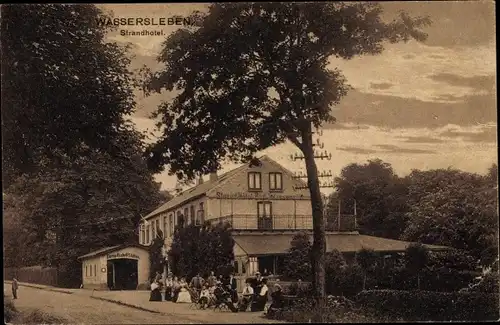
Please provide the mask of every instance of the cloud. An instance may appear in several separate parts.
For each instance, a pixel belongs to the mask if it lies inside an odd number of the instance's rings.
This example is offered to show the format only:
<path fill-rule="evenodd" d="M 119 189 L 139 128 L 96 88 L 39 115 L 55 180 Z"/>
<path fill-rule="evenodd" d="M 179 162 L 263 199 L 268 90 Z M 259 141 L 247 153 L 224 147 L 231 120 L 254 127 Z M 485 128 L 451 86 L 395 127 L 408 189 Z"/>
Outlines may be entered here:
<path fill-rule="evenodd" d="M 431 79 L 451 85 L 470 88 L 475 89 L 478 91 L 486 91 L 487 93 L 491 93 L 494 91 L 496 78 L 494 75 L 472 76 L 464 76 L 448 73 L 441 73 L 437 74 L 430 75 Z M 454 98 L 459 98 L 458 96 Z"/>
<path fill-rule="evenodd" d="M 392 87 L 394 85 L 390 83 L 371 83 L 371 88 L 376 89 L 388 89 Z"/>
<path fill-rule="evenodd" d="M 405 98 L 394 96 L 380 95 L 363 93 L 353 89 L 347 96 L 343 98 L 332 113 L 336 118 L 338 123 L 346 123 L 356 125 L 369 125 L 392 128 L 434 128 L 441 127 L 451 124 L 463 126 L 470 126 L 497 121 L 496 99 L 494 94 L 468 96 L 462 97 L 459 101 L 450 103 L 425 102 L 417 99 Z"/>
<path fill-rule="evenodd" d="M 328 129 L 347 130 L 353 130 L 357 129 L 357 130 L 370 128 L 369 127 L 368 125 L 364 125 L 348 123 L 325 123 L 325 124 L 323 127 L 323 128 Z"/>
<path fill-rule="evenodd" d="M 380 145 L 376 145 L 374 146 L 382 149 L 386 152 L 402 154 L 435 154 L 436 152 L 437 151 L 422 149 L 408 148 L 404 148 L 394 145 L 387 144 L 384 144 Z"/>
<path fill-rule="evenodd" d="M 339 150 L 344 151 L 351 153 L 358 154 L 372 154 L 378 152 L 375 150 L 362 148 L 356 147 L 338 147 L 335 149 Z"/>
<path fill-rule="evenodd" d="M 394 96 L 411 99 L 415 99 L 426 102 L 449 102 L 438 98 L 443 95 L 462 96 L 476 95 L 479 90 L 460 84 L 452 84 L 431 78 L 429 77 L 438 74 L 449 74 L 472 77 L 481 76 L 490 76 L 490 81 L 494 77 L 496 69 L 496 47 L 494 41 L 474 48 L 459 47 L 453 48 L 431 46 L 413 41 L 406 43 L 391 44 L 386 46 L 382 54 L 371 56 L 362 56 L 347 60 L 334 58 L 330 59 L 329 67 L 341 70 L 350 85 L 360 92 L 378 95 Z M 376 88 L 372 87 L 373 82 L 392 84 L 391 88 Z M 413 59 L 408 59 L 407 54 L 415 55 Z M 495 87 L 493 82 L 488 88 Z"/>
<path fill-rule="evenodd" d="M 400 137 L 404 139 L 405 139 L 404 142 L 413 143 L 441 143 L 445 142 L 444 140 L 437 138 L 426 136 L 408 136 L 406 137 Z"/>
<path fill-rule="evenodd" d="M 449 138 L 460 138 L 468 142 L 480 143 L 484 142 L 493 143 L 497 143 L 498 138 L 497 137 L 497 133 L 495 129 L 486 129 L 480 132 L 465 132 L 449 130 L 441 133 L 441 137 L 442 136 Z"/>
<path fill-rule="evenodd" d="M 415 55 L 411 54 L 406 54 L 408 55 L 403 55 L 403 58 L 406 59 L 414 59 L 415 57 Z"/>

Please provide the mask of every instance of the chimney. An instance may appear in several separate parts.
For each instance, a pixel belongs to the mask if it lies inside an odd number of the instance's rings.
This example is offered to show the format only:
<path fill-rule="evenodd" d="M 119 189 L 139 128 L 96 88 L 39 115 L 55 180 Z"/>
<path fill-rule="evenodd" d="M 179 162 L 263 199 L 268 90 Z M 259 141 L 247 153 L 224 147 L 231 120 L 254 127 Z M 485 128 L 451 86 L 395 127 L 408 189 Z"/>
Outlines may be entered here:
<path fill-rule="evenodd" d="M 199 185 L 203 184 L 203 177 L 201 176 L 198 178 L 197 185 Z"/>
<path fill-rule="evenodd" d="M 212 182 L 217 181 L 218 177 L 217 172 L 213 172 L 211 173 L 210 174 L 210 181 Z"/>

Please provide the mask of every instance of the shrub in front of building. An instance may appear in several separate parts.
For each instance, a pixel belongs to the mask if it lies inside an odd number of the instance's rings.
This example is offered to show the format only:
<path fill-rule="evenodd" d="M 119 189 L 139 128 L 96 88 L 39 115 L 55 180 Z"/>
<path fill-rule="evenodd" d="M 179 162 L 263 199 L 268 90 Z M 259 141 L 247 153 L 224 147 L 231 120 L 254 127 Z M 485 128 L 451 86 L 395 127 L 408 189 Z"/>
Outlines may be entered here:
<path fill-rule="evenodd" d="M 157 272 L 162 274 L 164 269 L 165 259 L 162 253 L 162 248 L 164 244 L 164 238 L 162 230 L 158 230 L 157 237 L 153 239 L 152 244 L 148 247 L 150 259 L 150 272 L 149 277 L 150 283 L 155 277 Z"/>
<path fill-rule="evenodd" d="M 359 293 L 356 297 L 357 305 L 374 317 L 389 318 L 393 320 L 402 319 L 406 321 L 480 321 L 497 320 L 499 316 L 499 304 L 498 293 L 474 292 L 442 292 L 420 291 L 386 290 L 369 290 Z"/>
<path fill-rule="evenodd" d="M 312 272 L 311 259 L 310 255 L 312 246 L 309 238 L 310 234 L 304 231 L 302 231 L 293 236 L 288 253 L 284 261 L 283 275 L 285 280 L 295 280 L 310 281 Z"/>
<path fill-rule="evenodd" d="M 189 279 L 199 273 L 203 276 L 207 276 L 213 270 L 216 274 L 221 272 L 228 273 L 233 269 L 234 251 L 233 253 L 234 243 L 231 231 L 227 224 L 211 225 L 207 223 L 201 227 L 193 225 L 177 228 L 175 233 L 170 251 L 168 253 L 173 273 L 178 276 L 183 276 Z"/>

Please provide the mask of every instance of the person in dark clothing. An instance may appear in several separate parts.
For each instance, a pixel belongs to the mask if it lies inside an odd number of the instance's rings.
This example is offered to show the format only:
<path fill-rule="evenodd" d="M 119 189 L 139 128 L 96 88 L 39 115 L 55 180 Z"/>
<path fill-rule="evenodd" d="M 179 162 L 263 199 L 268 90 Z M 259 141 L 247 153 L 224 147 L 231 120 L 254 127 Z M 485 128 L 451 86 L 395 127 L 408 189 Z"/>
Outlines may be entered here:
<path fill-rule="evenodd" d="M 271 316 L 276 313 L 283 309 L 284 303 L 283 292 L 281 287 L 279 284 L 275 284 L 274 289 L 274 290 L 271 294 L 272 302 L 268 310 L 268 316 Z"/>
<path fill-rule="evenodd" d="M 13 299 L 17 299 L 18 283 L 17 279 L 15 278 L 13 278 L 12 283 L 12 291 Z"/>
<path fill-rule="evenodd" d="M 216 288 L 214 292 L 215 298 L 216 296 L 216 305 L 224 304 L 233 312 L 238 312 L 238 308 L 235 307 L 232 301 L 230 292 L 224 289 L 224 285 L 219 281 Z"/>
<path fill-rule="evenodd" d="M 262 281 L 263 279 L 260 273 L 261 272 L 256 272 L 256 276 L 254 280 L 253 278 L 252 285 L 253 290 L 254 288 L 254 294 L 258 295 L 262 286 Z"/>
<path fill-rule="evenodd" d="M 148 301 L 162 301 L 162 295 L 160 289 L 160 285 L 158 281 L 153 280 L 151 284 L 151 289 L 150 300 Z"/>
<path fill-rule="evenodd" d="M 258 293 L 255 293 L 255 297 L 251 307 L 252 312 L 253 311 L 263 311 L 268 298 L 268 294 L 267 279 L 263 278 L 261 284 L 259 288 Z"/>
<path fill-rule="evenodd" d="M 238 302 L 237 283 L 237 281 L 233 273 L 231 273 L 228 279 L 228 285 L 230 288 L 231 295 L 233 303 L 234 303 Z"/>
<path fill-rule="evenodd" d="M 170 272 L 165 280 L 165 301 L 172 301 L 172 292 L 174 283 L 173 282 L 172 274 Z"/>

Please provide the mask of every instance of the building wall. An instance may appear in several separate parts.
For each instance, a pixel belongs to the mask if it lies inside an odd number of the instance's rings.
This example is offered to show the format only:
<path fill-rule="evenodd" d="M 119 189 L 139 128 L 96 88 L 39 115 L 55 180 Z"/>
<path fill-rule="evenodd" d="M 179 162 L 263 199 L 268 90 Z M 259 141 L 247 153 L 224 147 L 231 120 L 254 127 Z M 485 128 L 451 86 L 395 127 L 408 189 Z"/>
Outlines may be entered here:
<path fill-rule="evenodd" d="M 150 219 L 150 225 L 158 219 L 160 228 L 165 234 L 165 246 L 168 251 L 170 247 L 174 228 L 177 223 L 177 212 L 184 214 L 185 208 L 188 208 L 189 215 L 187 219 L 189 225 L 191 220 L 190 216 L 191 210 L 190 208 L 193 204 L 197 217 L 201 202 L 203 204 L 203 214 L 205 220 L 211 220 L 221 217 L 233 215 L 233 228 L 257 229 L 258 221 L 257 217 L 258 211 L 257 204 L 262 201 L 271 202 L 273 218 L 273 227 L 281 229 L 297 228 L 312 229 L 312 216 L 309 189 L 296 189 L 295 186 L 304 186 L 305 182 L 296 179 L 283 167 L 271 160 L 262 159 L 260 166 L 247 167 L 232 175 L 221 184 L 208 191 L 204 197 L 197 198 L 171 210 Z M 261 190 L 248 189 L 248 172 L 261 172 Z M 282 190 L 270 190 L 270 173 L 279 172 L 282 176 Z M 149 226 L 149 241 L 144 241 L 143 235 L 139 234 L 141 244 L 149 245 L 154 237 L 153 227 Z M 167 217 L 167 230 L 164 229 L 164 217 Z"/>
<path fill-rule="evenodd" d="M 86 289 L 107 289 L 107 260 L 105 255 L 100 255 L 102 256 L 98 256 L 83 260 L 82 265 L 82 271 L 83 287 Z"/>
<path fill-rule="evenodd" d="M 191 211 L 191 207 L 193 207 L 195 212 L 195 219 L 199 217 L 199 211 L 203 211 L 203 218 L 207 219 L 206 218 L 207 212 L 207 197 L 202 197 L 190 201 L 176 208 L 162 213 L 152 218 L 148 219 L 150 226 L 147 228 L 149 232 L 148 240 L 143 240 L 143 235 L 139 232 L 139 243 L 146 245 L 150 245 L 154 236 L 154 232 L 153 223 L 158 222 L 161 230 L 164 234 L 166 238 L 172 237 L 175 227 L 178 223 L 177 216 L 178 213 L 184 215 L 186 207 L 189 215 L 184 216 L 187 224 L 192 224 Z M 200 204 L 203 204 L 203 209 L 201 209 Z M 166 230 L 165 227 L 165 217 L 166 219 L 166 226 Z"/>
<path fill-rule="evenodd" d="M 149 254 L 147 250 L 136 247 L 126 247 L 126 248 L 98 256 L 89 258 L 82 261 L 82 276 L 84 289 L 97 289 L 106 290 L 108 289 L 107 276 L 107 262 L 120 258 L 130 258 L 138 261 L 138 285 L 148 282 L 149 278 L 150 263 L 149 258 Z M 90 272 L 90 267 L 93 270 Z"/>
<path fill-rule="evenodd" d="M 294 178 L 281 166 L 271 161 L 263 160 L 261 166 L 250 167 L 235 175 L 224 183 L 212 189 L 207 193 L 208 203 L 207 220 L 233 215 L 233 224 L 234 228 L 257 229 L 258 202 L 270 202 L 272 207 L 272 213 L 275 217 L 273 221 L 273 227 L 285 229 L 298 226 L 308 229 L 312 228 L 311 205 L 309 191 L 305 189 L 297 189 L 293 187 L 305 185 Z M 250 172 L 261 172 L 261 190 L 250 189 L 248 183 L 248 176 Z M 282 190 L 270 190 L 270 173 L 282 173 Z"/>

